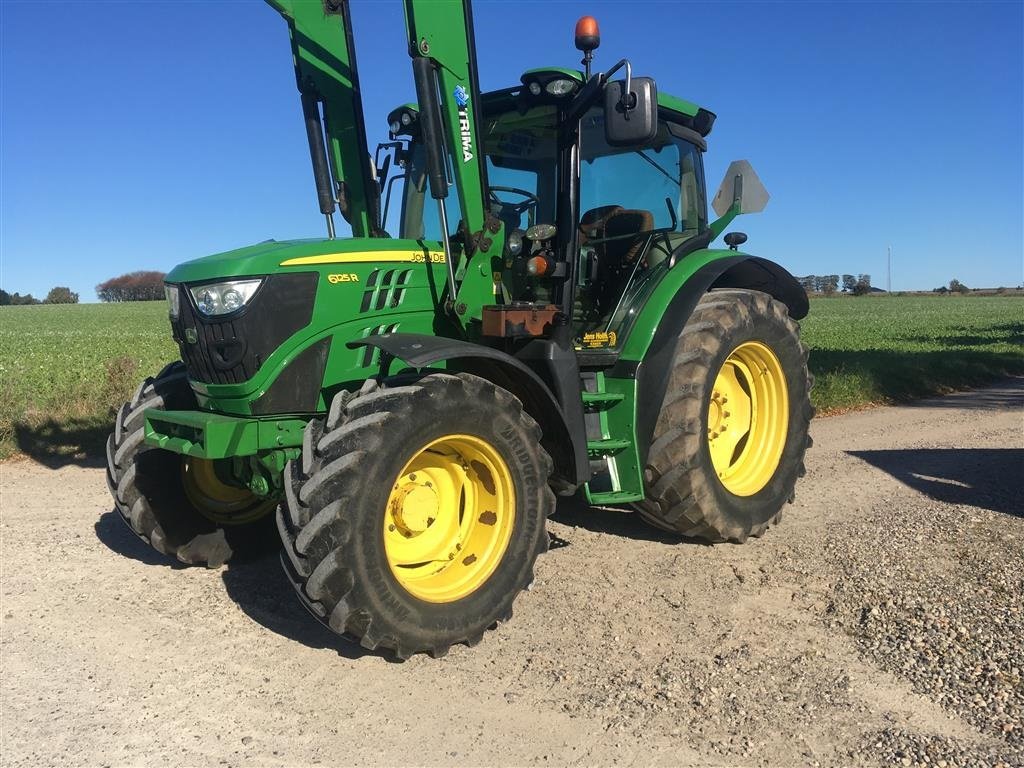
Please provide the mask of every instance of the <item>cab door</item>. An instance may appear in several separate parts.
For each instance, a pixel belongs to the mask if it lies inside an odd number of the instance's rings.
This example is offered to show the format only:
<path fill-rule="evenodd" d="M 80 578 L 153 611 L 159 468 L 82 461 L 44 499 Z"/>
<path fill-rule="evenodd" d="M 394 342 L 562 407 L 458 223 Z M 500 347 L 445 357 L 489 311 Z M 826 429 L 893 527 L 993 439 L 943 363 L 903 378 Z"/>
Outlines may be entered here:
<path fill-rule="evenodd" d="M 631 308 L 639 306 L 667 268 L 671 252 L 687 240 L 704 232 L 707 227 L 706 200 L 701 153 L 703 141 L 688 129 L 660 119 L 658 133 L 652 141 L 640 147 L 610 147 L 604 139 L 602 111 L 594 109 L 583 118 L 581 131 L 580 194 L 580 262 L 574 328 L 579 349 L 617 348 L 628 329 Z"/>

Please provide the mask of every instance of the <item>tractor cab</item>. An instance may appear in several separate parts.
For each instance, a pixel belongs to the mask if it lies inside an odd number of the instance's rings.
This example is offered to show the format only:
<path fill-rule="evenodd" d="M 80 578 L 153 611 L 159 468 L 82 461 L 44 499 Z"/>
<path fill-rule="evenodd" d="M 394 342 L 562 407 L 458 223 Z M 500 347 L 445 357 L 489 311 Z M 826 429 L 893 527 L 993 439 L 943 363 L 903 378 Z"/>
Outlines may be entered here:
<path fill-rule="evenodd" d="M 506 304 L 555 305 L 570 290 L 573 339 L 576 350 L 614 349 L 635 316 L 635 306 L 643 301 L 644 287 L 656 284 L 658 275 L 672 265 L 671 256 L 687 243 L 697 246 L 708 241 L 707 201 L 702 156 L 715 115 L 686 101 L 659 93 L 655 134 L 644 142 L 618 146 L 608 142 L 603 105 L 590 106 L 580 117 L 578 133 L 564 131 L 565 110 L 584 83 L 584 72 L 546 67 L 524 73 L 521 86 L 482 94 L 484 117 L 480 130 L 485 163 L 487 211 L 503 225 L 506 244 L 498 275 L 499 298 Z M 384 198 L 384 228 L 402 238 L 441 240 L 440 217 L 428 200 L 426 157 L 417 106 L 406 104 L 387 116 L 392 140 L 377 147 L 377 172 Z M 568 140 L 579 156 L 578 215 L 564 220 L 571 207 L 558 205 L 570 192 L 558 162 Z M 573 285 L 563 285 L 570 266 L 561 261 L 556 248 L 559 232 L 575 234 Z M 463 219 L 456 196 L 444 200 L 450 241 L 458 248 Z"/>

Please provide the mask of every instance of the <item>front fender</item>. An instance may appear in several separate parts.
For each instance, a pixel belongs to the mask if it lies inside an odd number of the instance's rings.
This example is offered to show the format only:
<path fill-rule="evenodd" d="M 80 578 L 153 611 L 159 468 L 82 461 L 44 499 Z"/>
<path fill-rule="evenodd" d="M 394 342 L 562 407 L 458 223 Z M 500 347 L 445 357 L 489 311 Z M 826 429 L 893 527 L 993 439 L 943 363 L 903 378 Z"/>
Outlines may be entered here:
<path fill-rule="evenodd" d="M 382 352 L 381 373 L 386 376 L 388 367 L 385 355 L 403 362 L 411 368 L 422 369 L 442 361 L 457 363 L 449 368 L 479 376 L 509 391 L 521 401 L 526 412 L 538 422 L 543 430 L 542 444 L 551 456 L 555 465 L 555 477 L 574 487 L 585 481 L 589 467 L 585 439 L 574 439 L 567 417 L 548 385 L 532 370 L 519 360 L 499 350 L 466 341 L 427 335 L 398 333 L 372 336 L 347 343 L 348 348 L 373 347 Z"/>

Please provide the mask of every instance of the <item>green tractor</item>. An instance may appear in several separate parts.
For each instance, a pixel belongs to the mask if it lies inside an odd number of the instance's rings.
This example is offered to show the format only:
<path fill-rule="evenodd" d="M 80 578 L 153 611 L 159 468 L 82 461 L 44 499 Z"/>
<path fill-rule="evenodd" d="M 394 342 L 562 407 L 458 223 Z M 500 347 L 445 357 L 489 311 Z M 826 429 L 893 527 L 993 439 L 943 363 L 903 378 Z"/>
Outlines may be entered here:
<path fill-rule="evenodd" d="M 288 25 L 326 239 L 265 242 L 178 265 L 167 277 L 170 326 L 182 357 L 142 383 L 120 412 L 108 444 L 108 482 L 118 509 L 133 531 L 158 550 L 187 563 L 215 567 L 248 548 L 283 542 L 282 564 L 302 603 L 331 630 L 402 657 L 478 642 L 486 630 L 510 618 L 515 597 L 532 582 L 535 559 L 549 546 L 545 523 L 558 496 L 583 492 L 591 505 L 631 507 L 647 522 L 679 536 L 737 542 L 763 534 L 792 498 L 808 444 L 810 382 L 797 322 L 809 311 L 805 291 L 783 267 L 740 251 L 745 234 L 725 234 L 725 249 L 710 248 L 737 214 L 763 209 L 768 195 L 747 162 L 733 163 L 711 205 L 719 217 L 709 223 L 702 160 L 715 114 L 661 91 L 622 59 L 605 73 L 590 71 L 600 34 L 592 17 L 581 18 L 574 37 L 585 69 L 546 67 L 527 70 L 509 89 L 479 91 L 469 0 L 404 0 L 417 103 L 399 106 L 387 117 L 392 139 L 368 154 L 348 5 L 344 0 L 268 0 Z M 352 238 L 335 238 L 335 211 L 350 224 Z"/>

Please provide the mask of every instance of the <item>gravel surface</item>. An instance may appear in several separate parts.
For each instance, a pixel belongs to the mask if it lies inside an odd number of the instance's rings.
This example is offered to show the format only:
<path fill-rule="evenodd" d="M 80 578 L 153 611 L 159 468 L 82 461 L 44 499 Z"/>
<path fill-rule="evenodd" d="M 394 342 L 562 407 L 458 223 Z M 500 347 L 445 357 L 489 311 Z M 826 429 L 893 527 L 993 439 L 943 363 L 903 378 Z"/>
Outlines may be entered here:
<path fill-rule="evenodd" d="M 780 526 L 743 546 L 678 543 L 628 515 L 564 501 L 550 527 L 554 548 L 538 565 L 536 583 L 516 602 L 516 616 L 472 649 L 458 647 L 440 661 L 420 656 L 399 665 L 339 641 L 312 621 L 299 606 L 273 558 L 212 571 L 180 568 L 144 547 L 111 512 L 101 467 L 0 464 L 0 599 L 0 762 L 5 766 L 72 765 L 560 764 L 691 765 L 1024 766 L 1024 410 L 1024 379 L 997 388 L 815 421 L 807 474 Z"/>

